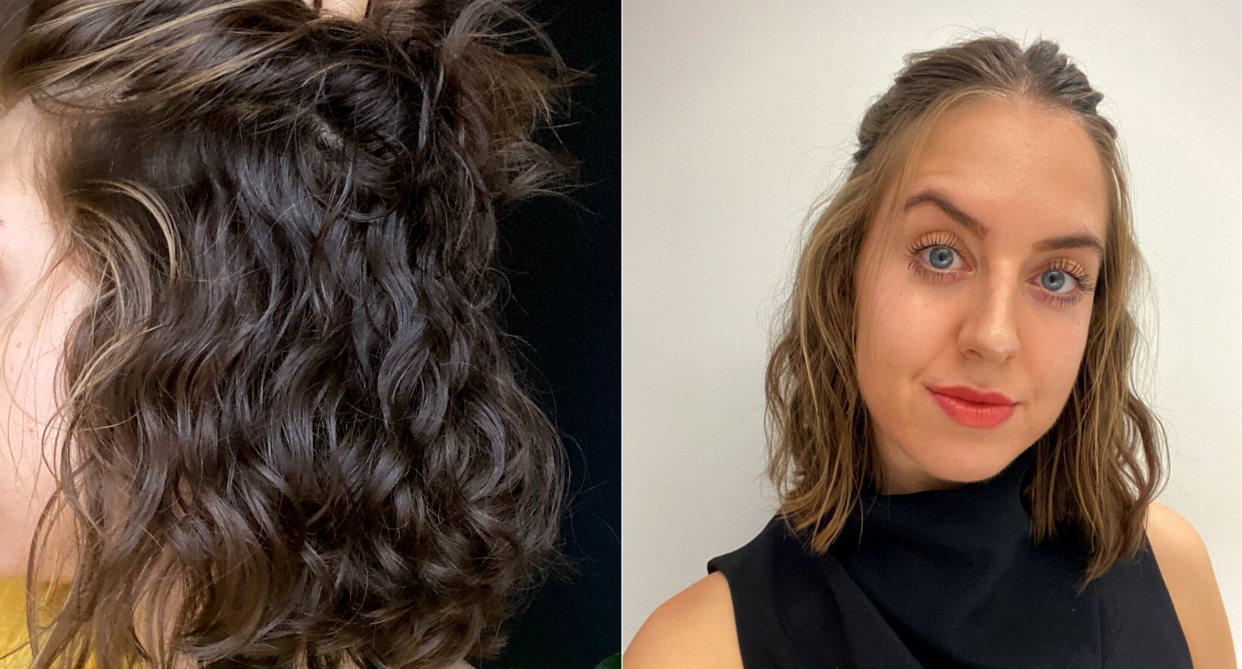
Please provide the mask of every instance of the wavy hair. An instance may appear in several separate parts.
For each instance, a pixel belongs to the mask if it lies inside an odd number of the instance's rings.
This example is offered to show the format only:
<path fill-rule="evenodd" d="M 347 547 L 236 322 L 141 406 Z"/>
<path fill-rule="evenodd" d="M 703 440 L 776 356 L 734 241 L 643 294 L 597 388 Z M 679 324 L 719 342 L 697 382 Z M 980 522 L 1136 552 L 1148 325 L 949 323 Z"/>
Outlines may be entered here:
<path fill-rule="evenodd" d="M 1081 587 L 1103 574 L 1121 555 L 1133 555 L 1142 545 L 1147 508 L 1163 477 L 1166 442 L 1159 421 L 1133 390 L 1132 363 L 1141 340 L 1132 314 L 1136 287 L 1145 271 L 1133 233 L 1123 162 L 1114 126 L 1096 111 L 1102 96 L 1053 41 L 1039 40 L 1024 49 L 1007 37 L 985 37 L 909 56 L 890 89 L 867 110 L 858 132 L 859 145 L 844 185 L 819 205 L 797 267 L 785 323 L 775 343 L 765 378 L 770 476 L 778 488 L 783 516 L 797 532 L 811 532 L 813 549 L 823 552 L 836 538 L 869 482 L 879 485 L 883 474 L 857 379 L 855 362 L 856 270 L 866 230 L 878 215 L 880 198 L 891 183 L 900 191 L 910 179 L 922 146 L 936 121 L 950 110 L 977 99 L 1021 100 L 1070 114 L 1091 139 L 1105 167 L 1108 198 L 1107 238 L 1084 354 L 1073 389 L 1055 425 L 1036 442 L 1036 476 L 1025 492 L 1031 503 L 1034 540 L 1038 543 L 1068 529 L 1082 539 L 1090 560 Z"/>
<path fill-rule="evenodd" d="M 518 593 L 558 559 L 560 517 L 567 487 L 563 451 L 557 432 L 517 377 L 511 343 L 499 328 L 496 218 L 505 204 L 557 184 L 570 163 L 533 139 L 552 121 L 572 77 L 537 27 L 506 0 L 374 0 L 362 21 L 322 16 L 299 0 L 34 0 L 0 75 L 5 110 L 28 103 L 41 119 L 40 188 L 58 234 L 53 266 L 75 266 L 93 291 L 64 344 L 55 446 L 58 488 L 40 521 L 27 570 L 28 592 L 55 519 L 68 513 L 74 528 L 74 572 L 55 617 L 42 630 L 28 613 L 34 667 L 99 666 L 443 667 L 469 654 L 487 656 L 504 644 L 500 625 L 513 611 Z"/>

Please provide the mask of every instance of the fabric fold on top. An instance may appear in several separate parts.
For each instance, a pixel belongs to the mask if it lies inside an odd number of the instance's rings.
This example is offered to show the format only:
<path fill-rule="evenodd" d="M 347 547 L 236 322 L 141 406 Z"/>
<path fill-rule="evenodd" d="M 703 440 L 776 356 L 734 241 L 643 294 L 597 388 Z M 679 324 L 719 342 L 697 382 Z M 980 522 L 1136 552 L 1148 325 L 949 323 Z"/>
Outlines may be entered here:
<path fill-rule="evenodd" d="M 1148 546 L 1132 560 L 1122 559 L 1080 596 L 1076 592 L 1086 566 L 1085 551 L 1069 531 L 1036 547 L 1031 536 L 1031 512 L 1022 492 L 1034 476 L 1035 450 L 1030 447 L 994 478 L 952 489 L 897 495 L 866 494 L 826 554 L 813 555 L 805 538 L 793 536 L 781 516 L 774 517 L 761 534 L 743 548 L 708 562 L 708 571 L 721 571 L 729 582 L 745 669 L 846 667 L 864 669 L 976 667 L 982 669 L 1042 667 L 1073 668 L 1191 668 L 1189 652 L 1157 566 Z"/>

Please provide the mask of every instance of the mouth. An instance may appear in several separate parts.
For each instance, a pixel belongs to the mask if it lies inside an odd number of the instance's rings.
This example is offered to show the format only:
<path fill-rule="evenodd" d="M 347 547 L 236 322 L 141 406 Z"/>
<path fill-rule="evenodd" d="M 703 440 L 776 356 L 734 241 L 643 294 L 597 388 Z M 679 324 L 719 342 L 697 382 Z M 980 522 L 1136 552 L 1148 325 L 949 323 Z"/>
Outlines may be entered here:
<path fill-rule="evenodd" d="M 978 390 L 963 386 L 937 387 L 927 386 L 928 391 L 941 409 L 949 418 L 962 425 L 975 428 L 995 428 L 1006 422 L 1013 415 L 1016 402 L 1001 393 Z"/>

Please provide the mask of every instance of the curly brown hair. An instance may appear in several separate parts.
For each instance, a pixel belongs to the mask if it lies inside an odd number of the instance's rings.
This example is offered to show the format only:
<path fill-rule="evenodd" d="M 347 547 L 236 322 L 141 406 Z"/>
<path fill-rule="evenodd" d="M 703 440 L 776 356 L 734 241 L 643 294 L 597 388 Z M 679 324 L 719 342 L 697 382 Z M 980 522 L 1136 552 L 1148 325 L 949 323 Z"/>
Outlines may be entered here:
<path fill-rule="evenodd" d="M 532 138 L 551 122 L 571 76 L 536 26 L 506 0 L 437 1 L 373 0 L 363 21 L 323 16 L 299 0 L 34 0 L 0 74 L 5 112 L 26 104 L 39 111 L 40 187 L 58 236 L 51 267 L 72 266 L 86 278 L 93 296 L 74 322 L 63 350 L 63 398 L 56 417 L 57 490 L 40 520 L 26 575 L 31 587 L 56 518 L 70 512 L 76 553 L 64 603 L 44 630 L 28 619 L 35 667 L 100 666 L 442 667 L 469 654 L 488 656 L 504 643 L 499 625 L 514 611 L 515 595 L 556 559 L 567 478 L 559 435 L 514 372 L 511 343 L 498 326 L 501 278 L 494 264 L 498 208 L 559 182 L 569 163 Z"/>
<path fill-rule="evenodd" d="M 1133 555 L 1142 545 L 1147 508 L 1161 483 L 1167 454 L 1162 426 L 1133 390 L 1132 363 L 1141 340 L 1132 314 L 1136 287 L 1146 272 L 1133 233 L 1125 173 L 1114 126 L 1096 111 L 1102 96 L 1053 41 L 1039 40 L 1024 49 L 1010 38 L 988 36 L 909 56 L 891 88 L 868 109 L 858 132 L 859 146 L 844 185 L 819 206 L 799 262 L 785 322 L 770 359 L 765 382 L 769 438 L 769 475 L 779 488 L 782 512 L 795 531 L 811 531 L 813 548 L 822 552 L 834 541 L 868 483 L 881 485 L 883 474 L 857 379 L 855 363 L 856 270 L 866 230 L 878 215 L 880 199 L 890 183 L 903 190 L 931 127 L 948 111 L 976 99 L 1021 100 L 1068 112 L 1090 137 L 1105 167 L 1109 209 L 1104 259 L 1095 293 L 1086 349 L 1073 390 L 1055 425 L 1036 444 L 1036 475 L 1026 493 L 1032 502 L 1033 534 L 1037 543 L 1068 529 L 1084 540 L 1090 560 L 1081 587 L 1104 573 L 1121 555 Z"/>

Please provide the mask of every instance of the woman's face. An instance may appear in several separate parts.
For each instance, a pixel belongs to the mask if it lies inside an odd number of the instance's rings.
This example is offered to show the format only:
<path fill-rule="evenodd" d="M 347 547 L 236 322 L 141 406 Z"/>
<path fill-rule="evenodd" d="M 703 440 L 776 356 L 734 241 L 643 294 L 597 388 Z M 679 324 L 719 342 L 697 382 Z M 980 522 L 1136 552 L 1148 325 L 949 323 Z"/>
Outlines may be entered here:
<path fill-rule="evenodd" d="M 862 396 L 873 420 L 888 495 L 947 487 L 993 477 L 1052 426 L 1067 401 L 1082 359 L 1106 235 L 1108 208 L 1104 168 L 1092 141 L 1068 114 L 1023 103 L 988 101 L 968 104 L 945 115 L 933 129 L 906 191 L 897 195 L 891 185 L 865 238 L 858 268 L 857 368 Z"/>
<path fill-rule="evenodd" d="M 0 538 L 0 577 L 24 576 L 30 543 L 40 513 L 56 483 L 42 463 L 44 455 L 53 463 L 54 449 L 40 447 L 40 435 L 56 406 L 55 376 L 68 328 L 87 301 L 88 292 L 83 281 L 63 270 L 54 276 L 16 322 L 11 338 L 4 343 L 3 381 L 0 385 Z M 33 188 L 31 168 L 35 157 L 33 116 L 30 106 L 20 105 L 0 119 L 0 322 L 7 322 L 22 299 L 30 293 L 53 252 L 54 233 L 45 205 Z M 51 546 L 63 545 L 63 537 L 52 536 Z"/>

